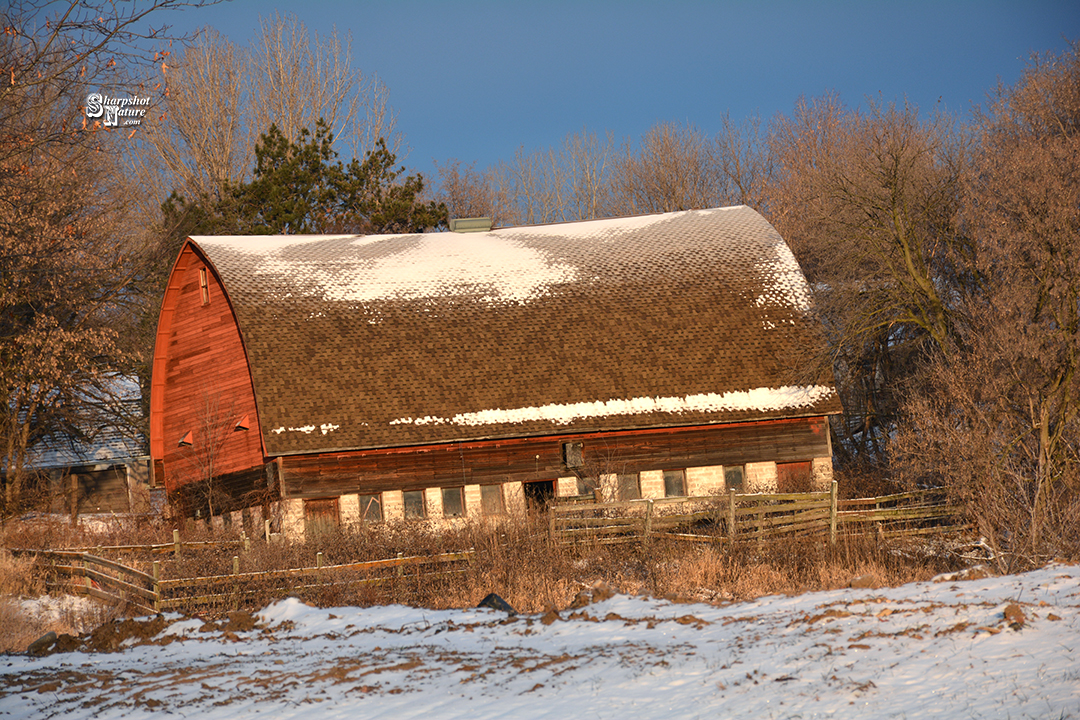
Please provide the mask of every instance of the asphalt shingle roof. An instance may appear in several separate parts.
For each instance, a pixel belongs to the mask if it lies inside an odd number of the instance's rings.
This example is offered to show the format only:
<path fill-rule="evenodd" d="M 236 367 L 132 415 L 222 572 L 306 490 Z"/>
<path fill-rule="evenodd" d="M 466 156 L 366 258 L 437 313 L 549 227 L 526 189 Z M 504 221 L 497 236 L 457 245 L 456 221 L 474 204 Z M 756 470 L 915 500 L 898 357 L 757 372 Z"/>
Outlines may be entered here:
<path fill-rule="evenodd" d="M 274 455 L 571 432 L 701 424 L 838 412 L 840 408 L 830 377 L 823 385 L 798 385 L 794 356 L 819 341 L 809 315 L 809 289 L 788 247 L 774 229 L 754 210 L 743 206 L 637 217 L 503 229 L 480 233 L 355 236 L 192 237 L 221 276 L 239 320 L 251 368 L 267 452 Z"/>

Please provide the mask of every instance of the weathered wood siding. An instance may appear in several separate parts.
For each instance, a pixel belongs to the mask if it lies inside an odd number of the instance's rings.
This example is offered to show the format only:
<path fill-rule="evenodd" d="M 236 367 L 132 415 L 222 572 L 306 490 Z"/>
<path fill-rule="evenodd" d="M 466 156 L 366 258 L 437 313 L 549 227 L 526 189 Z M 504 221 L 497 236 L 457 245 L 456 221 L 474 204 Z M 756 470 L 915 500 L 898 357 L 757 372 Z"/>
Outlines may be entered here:
<path fill-rule="evenodd" d="M 803 462 L 829 455 L 827 420 L 823 416 L 701 427 L 554 436 L 339 453 L 287 456 L 282 459 L 282 496 L 300 498 L 326 497 L 346 493 L 442 487 L 490 482 L 524 482 L 565 477 L 569 472 L 562 462 L 562 445 L 569 442 L 583 443 L 584 466 L 579 470 L 588 475 L 641 472 L 677 468 L 763 462 Z"/>
<path fill-rule="evenodd" d="M 160 316 L 155 351 L 151 397 L 151 454 L 164 478 L 158 477 L 170 492 L 201 481 L 212 463 L 214 475 L 228 475 L 263 467 L 263 451 L 253 389 L 242 339 L 233 310 L 213 267 L 189 245 L 183 249 L 170 276 Z M 206 269 L 209 303 L 203 304 L 200 271 Z M 236 423 L 246 415 L 249 430 L 236 431 Z M 192 446 L 179 447 L 180 440 L 191 431 Z"/>

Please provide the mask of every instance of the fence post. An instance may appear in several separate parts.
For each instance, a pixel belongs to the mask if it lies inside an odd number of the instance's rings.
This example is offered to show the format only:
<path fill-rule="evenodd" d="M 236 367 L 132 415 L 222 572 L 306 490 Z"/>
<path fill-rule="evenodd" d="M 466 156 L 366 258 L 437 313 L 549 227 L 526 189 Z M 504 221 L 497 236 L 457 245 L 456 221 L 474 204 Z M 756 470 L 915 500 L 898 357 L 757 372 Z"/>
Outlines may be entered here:
<path fill-rule="evenodd" d="M 243 549 L 245 553 L 250 553 L 250 539 L 244 533 L 243 538 Z"/>
<path fill-rule="evenodd" d="M 152 572 L 154 580 L 153 592 L 155 596 L 153 606 L 154 612 L 160 612 L 161 598 L 159 580 L 160 582 L 160 561 L 155 560 L 153 563 L 153 568 Z"/>
<path fill-rule="evenodd" d="M 644 540 L 646 544 L 649 544 L 652 525 L 652 520 L 654 505 L 653 499 L 649 499 L 647 502 L 645 519 L 644 522 Z"/>
<path fill-rule="evenodd" d="M 322 551 L 317 552 L 316 559 L 316 568 L 321 569 L 324 565 L 324 557 Z"/>
<path fill-rule="evenodd" d="M 403 558 L 403 552 L 397 552 L 397 558 L 399 561 L 397 565 L 397 576 L 400 577 L 404 576 L 403 563 L 400 562 Z"/>
<path fill-rule="evenodd" d="M 837 533 L 838 488 L 837 480 L 833 480 L 831 484 L 830 493 L 830 544 L 835 545 Z"/>
<path fill-rule="evenodd" d="M 83 552 L 82 557 L 83 574 L 85 582 L 85 586 L 88 590 L 92 589 L 92 580 L 89 574 L 90 568 L 90 563 L 88 559 L 89 555 Z"/>
<path fill-rule="evenodd" d="M 239 575 L 239 556 L 233 556 L 233 575 Z"/>
<path fill-rule="evenodd" d="M 736 515 L 735 511 L 736 507 L 736 491 L 734 487 L 729 490 L 728 505 L 728 532 L 729 540 L 734 540 L 736 535 Z"/>
<path fill-rule="evenodd" d="M 173 529 L 173 534 L 174 554 L 178 557 L 181 551 L 180 533 L 178 529 Z"/>
<path fill-rule="evenodd" d="M 758 543 L 760 544 L 764 541 L 765 516 L 765 512 L 755 512 L 754 518 L 757 523 L 757 531 Z M 760 497 L 755 498 L 754 504 L 755 510 L 763 510 L 764 502 Z"/>

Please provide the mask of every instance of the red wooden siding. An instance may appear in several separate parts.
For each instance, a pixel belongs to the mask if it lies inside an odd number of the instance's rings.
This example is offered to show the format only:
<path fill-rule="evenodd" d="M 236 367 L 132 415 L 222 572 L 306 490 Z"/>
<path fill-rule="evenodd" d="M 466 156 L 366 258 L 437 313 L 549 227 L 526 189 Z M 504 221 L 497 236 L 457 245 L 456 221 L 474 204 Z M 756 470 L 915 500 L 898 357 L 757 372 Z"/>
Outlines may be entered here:
<path fill-rule="evenodd" d="M 406 488 L 437 487 L 494 482 L 543 480 L 574 475 L 562 463 L 562 443 L 583 442 L 585 474 L 611 474 L 765 461 L 808 463 L 813 457 L 829 457 L 827 420 L 824 416 L 701 427 L 554 436 L 341 453 L 290 456 L 282 457 L 283 497 L 319 497 L 351 492 L 373 492 Z"/>
<path fill-rule="evenodd" d="M 225 475 L 263 466 L 264 457 L 253 389 L 244 348 L 234 313 L 215 270 L 190 245 L 186 245 L 173 268 L 163 303 L 156 342 L 151 397 L 151 454 L 155 461 L 163 461 L 164 483 L 169 492 L 201 480 L 212 459 L 214 475 Z M 204 305 L 199 275 L 207 268 L 209 303 Z M 191 447 L 177 446 L 187 432 L 193 433 Z M 235 425 L 247 415 L 249 429 L 236 431 Z"/>

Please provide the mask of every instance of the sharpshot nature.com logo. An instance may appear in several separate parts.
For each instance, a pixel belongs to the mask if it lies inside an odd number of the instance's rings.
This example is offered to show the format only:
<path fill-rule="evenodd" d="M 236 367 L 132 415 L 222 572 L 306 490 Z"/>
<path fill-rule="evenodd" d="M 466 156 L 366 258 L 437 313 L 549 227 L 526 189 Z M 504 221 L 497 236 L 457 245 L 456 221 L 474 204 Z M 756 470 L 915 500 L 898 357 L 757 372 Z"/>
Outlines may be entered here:
<path fill-rule="evenodd" d="M 142 120 L 145 116 L 150 102 L 150 97 L 131 96 L 127 97 L 113 97 L 96 92 L 88 95 L 86 105 L 86 117 L 92 119 L 103 118 L 102 123 L 104 127 L 136 126 L 141 124 Z"/>

